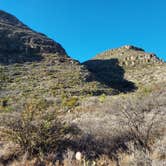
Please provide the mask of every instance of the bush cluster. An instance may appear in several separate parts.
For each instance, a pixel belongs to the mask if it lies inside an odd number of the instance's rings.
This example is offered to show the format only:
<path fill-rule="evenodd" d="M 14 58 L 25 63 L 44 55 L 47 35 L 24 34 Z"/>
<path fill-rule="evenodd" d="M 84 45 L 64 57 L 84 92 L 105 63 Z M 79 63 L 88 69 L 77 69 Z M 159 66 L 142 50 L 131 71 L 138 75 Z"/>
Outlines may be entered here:
<path fill-rule="evenodd" d="M 65 139 L 70 139 L 73 135 L 77 134 L 76 128 L 73 127 L 65 124 L 61 120 L 57 118 L 57 112 L 55 111 L 49 111 L 41 109 L 41 107 L 38 107 L 38 104 L 34 105 L 35 104 L 25 104 L 24 109 L 21 113 L 17 113 L 17 112 L 11 114 L 7 114 L 1 115 L 0 123 L 1 127 L 1 131 L 3 132 L 3 136 L 8 140 L 18 144 L 24 153 L 27 152 L 30 156 L 40 154 L 44 154 L 48 153 L 52 151 L 56 152 L 61 144 Z"/>

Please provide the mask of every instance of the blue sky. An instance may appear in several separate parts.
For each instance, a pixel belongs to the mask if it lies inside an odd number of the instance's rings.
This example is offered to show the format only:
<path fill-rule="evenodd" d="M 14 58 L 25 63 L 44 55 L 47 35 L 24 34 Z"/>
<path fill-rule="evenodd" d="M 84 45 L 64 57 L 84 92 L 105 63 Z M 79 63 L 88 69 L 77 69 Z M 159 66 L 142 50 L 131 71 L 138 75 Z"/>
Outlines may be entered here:
<path fill-rule="evenodd" d="M 81 61 L 89 59 L 99 53 L 110 48 L 115 48 L 123 45 L 130 44 L 138 46 L 149 52 L 154 52 L 161 58 L 166 59 L 166 0 L 0 0 L 0 9 L 11 13 L 18 17 L 19 19 L 32 28 L 43 33 L 52 38 L 56 41 L 62 44 L 62 45 L 70 56 Z"/>

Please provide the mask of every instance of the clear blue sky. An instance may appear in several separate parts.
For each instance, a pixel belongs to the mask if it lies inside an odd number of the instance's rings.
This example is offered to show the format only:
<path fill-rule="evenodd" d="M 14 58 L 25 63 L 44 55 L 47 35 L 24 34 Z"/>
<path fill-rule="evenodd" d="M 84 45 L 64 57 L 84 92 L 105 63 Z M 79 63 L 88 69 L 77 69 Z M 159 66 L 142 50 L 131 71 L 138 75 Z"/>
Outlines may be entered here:
<path fill-rule="evenodd" d="M 18 17 L 19 19 L 32 28 L 45 34 L 62 44 L 62 45 L 70 56 L 81 61 L 84 61 L 107 49 L 129 44 L 135 45 L 143 48 L 149 52 L 154 52 L 161 58 L 166 59 L 166 0 L 0 0 L 0 9 L 11 13 Z"/>

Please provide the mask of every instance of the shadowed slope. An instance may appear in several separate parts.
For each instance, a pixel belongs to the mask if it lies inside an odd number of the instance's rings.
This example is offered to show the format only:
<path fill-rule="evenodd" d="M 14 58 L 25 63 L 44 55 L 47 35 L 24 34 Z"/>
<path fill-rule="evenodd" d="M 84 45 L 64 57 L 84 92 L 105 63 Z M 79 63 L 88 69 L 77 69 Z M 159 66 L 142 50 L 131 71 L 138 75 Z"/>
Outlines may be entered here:
<path fill-rule="evenodd" d="M 125 69 L 124 71 L 123 67 L 119 66 L 119 62 L 118 59 L 114 58 L 112 59 L 96 59 L 88 61 L 84 63 L 85 65 L 89 70 L 91 72 L 95 75 L 95 79 L 103 84 L 107 85 L 107 86 L 117 90 L 121 92 L 130 92 L 135 90 L 136 89 L 135 84 L 125 79 L 124 77 Z"/>

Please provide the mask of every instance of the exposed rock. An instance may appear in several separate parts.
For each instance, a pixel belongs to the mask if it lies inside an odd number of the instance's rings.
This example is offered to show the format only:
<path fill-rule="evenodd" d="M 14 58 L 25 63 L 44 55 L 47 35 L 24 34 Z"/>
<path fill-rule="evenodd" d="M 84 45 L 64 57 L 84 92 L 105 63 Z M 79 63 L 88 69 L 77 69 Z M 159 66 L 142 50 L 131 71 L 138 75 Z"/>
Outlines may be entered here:
<path fill-rule="evenodd" d="M 117 58 L 119 65 L 123 66 L 127 66 L 128 67 L 133 66 L 153 64 L 160 64 L 164 63 L 163 61 L 159 59 L 156 55 L 152 53 L 148 53 L 144 51 L 144 49 L 134 46 L 131 45 L 127 45 L 119 48 L 108 50 L 104 52 L 99 54 L 95 57 L 92 59 L 110 59 Z"/>
<path fill-rule="evenodd" d="M 17 18 L 10 14 L 4 11 L 0 10 L 0 22 L 6 24 L 8 24 L 12 26 L 23 28 L 27 29 L 29 28 L 17 19 Z"/>
<path fill-rule="evenodd" d="M 4 63 L 6 64 L 18 62 L 24 62 L 29 61 L 40 60 L 43 58 L 42 55 L 44 53 L 48 53 L 57 54 L 62 56 L 66 56 L 66 52 L 65 51 L 60 44 L 54 41 L 43 34 L 35 32 L 29 28 L 21 22 L 15 17 L 3 11 L 0 11 L 0 63 Z"/>
<path fill-rule="evenodd" d="M 143 51 L 144 53 L 144 49 L 137 47 L 136 47 L 132 45 L 127 45 L 119 49 L 123 49 L 124 48 L 130 50 Z"/>

